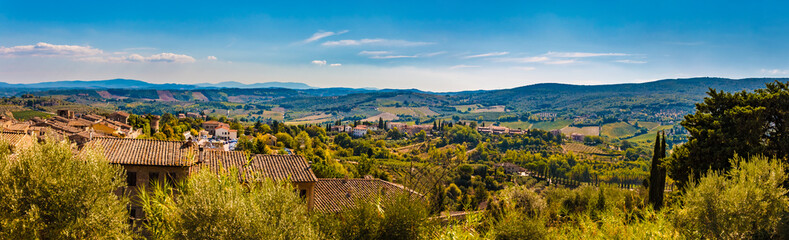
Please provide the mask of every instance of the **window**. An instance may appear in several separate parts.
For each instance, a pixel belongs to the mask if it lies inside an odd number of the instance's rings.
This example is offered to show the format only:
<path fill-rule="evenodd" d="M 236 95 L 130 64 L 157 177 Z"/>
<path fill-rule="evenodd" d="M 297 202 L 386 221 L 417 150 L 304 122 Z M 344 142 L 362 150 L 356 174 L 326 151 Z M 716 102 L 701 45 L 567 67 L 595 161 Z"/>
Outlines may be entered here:
<path fill-rule="evenodd" d="M 307 190 L 305 189 L 301 189 L 299 195 L 302 199 L 305 199 L 307 196 Z"/>
<path fill-rule="evenodd" d="M 127 186 L 136 186 L 137 181 L 137 177 L 136 172 L 127 172 L 127 177 L 126 182 L 127 180 Z"/>
<path fill-rule="evenodd" d="M 176 178 L 177 176 L 175 172 L 168 172 L 166 176 L 166 179 L 169 185 L 170 184 L 171 186 L 175 186 L 176 180 L 177 180 Z"/>
<path fill-rule="evenodd" d="M 152 185 L 155 181 L 159 181 L 159 173 L 157 172 L 150 172 L 149 175 L 149 184 Z"/>

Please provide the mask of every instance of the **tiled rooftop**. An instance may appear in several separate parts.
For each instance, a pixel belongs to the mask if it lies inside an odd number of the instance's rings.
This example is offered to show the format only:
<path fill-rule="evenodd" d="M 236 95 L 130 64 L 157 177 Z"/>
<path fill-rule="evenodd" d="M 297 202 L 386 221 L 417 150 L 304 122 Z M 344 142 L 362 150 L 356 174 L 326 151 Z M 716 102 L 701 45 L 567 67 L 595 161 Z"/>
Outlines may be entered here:
<path fill-rule="evenodd" d="M 145 140 L 139 139 L 111 138 L 95 138 L 86 145 L 88 146 L 97 147 L 102 150 L 107 160 L 112 163 L 128 165 L 168 166 L 180 166 L 187 167 L 192 165 L 196 160 L 197 149 L 193 146 L 180 141 Z"/>
<path fill-rule="evenodd" d="M 293 182 L 315 182 L 317 179 L 311 170 L 309 165 L 305 159 L 301 156 L 295 155 L 257 155 L 250 157 L 243 152 L 237 151 L 226 151 L 206 149 L 200 153 L 199 164 L 191 169 L 192 172 L 197 171 L 202 168 L 207 167 L 211 172 L 228 171 L 232 169 L 239 171 L 239 177 L 245 181 L 254 181 L 253 177 L 255 172 L 259 173 L 276 181 L 288 179 Z"/>
<path fill-rule="evenodd" d="M 397 194 L 410 193 L 417 194 L 397 184 L 378 179 L 328 179 L 320 178 L 314 187 L 314 194 L 315 198 L 314 205 L 314 210 L 325 212 L 335 212 L 354 206 L 356 202 L 360 200 L 365 201 L 380 195 L 385 199 L 393 199 Z"/>

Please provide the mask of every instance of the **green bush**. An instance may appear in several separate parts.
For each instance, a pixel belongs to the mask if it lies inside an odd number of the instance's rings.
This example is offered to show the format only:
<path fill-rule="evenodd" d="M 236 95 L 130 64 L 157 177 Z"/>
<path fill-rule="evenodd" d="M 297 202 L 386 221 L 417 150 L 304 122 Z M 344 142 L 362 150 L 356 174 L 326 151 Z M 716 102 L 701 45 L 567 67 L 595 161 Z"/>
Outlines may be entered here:
<path fill-rule="evenodd" d="M 699 180 L 698 184 L 691 184 L 683 198 L 684 206 L 676 213 L 676 224 L 683 234 L 690 238 L 729 239 L 766 238 L 777 237 L 782 227 L 780 227 L 781 218 L 786 216 L 789 209 L 789 200 L 787 196 L 787 190 L 782 184 L 788 179 L 783 164 L 778 160 L 770 160 L 764 157 L 753 157 L 748 160 L 736 156 L 729 161 L 732 167 L 728 172 L 711 171 Z"/>
<path fill-rule="evenodd" d="M 427 205 L 413 194 L 400 194 L 389 199 L 378 197 L 372 201 L 359 199 L 354 206 L 343 210 L 337 213 L 328 213 L 320 214 L 314 218 L 320 229 L 321 237 L 327 239 L 348 239 L 352 240 L 371 239 L 422 239 L 429 235 L 428 231 L 433 228 L 433 221 L 429 218 Z"/>
<path fill-rule="evenodd" d="M 140 198 L 147 220 L 145 226 L 154 238 L 159 239 L 315 239 L 317 235 L 310 221 L 306 204 L 295 194 L 291 185 L 285 182 L 277 183 L 264 178 L 257 182 L 242 185 L 234 175 L 211 173 L 207 171 L 201 171 L 172 188 L 167 184 L 155 185 L 151 191 L 141 190 Z"/>
<path fill-rule="evenodd" d="M 114 194 L 124 186 L 125 173 L 121 167 L 108 164 L 97 151 L 89 149 L 75 156 L 68 142 L 48 140 L 42 144 L 37 143 L 28 148 L 16 149 L 17 155 L 9 160 L 7 144 L 0 148 L 0 239 L 131 239 L 131 232 L 127 212 L 128 198 Z"/>

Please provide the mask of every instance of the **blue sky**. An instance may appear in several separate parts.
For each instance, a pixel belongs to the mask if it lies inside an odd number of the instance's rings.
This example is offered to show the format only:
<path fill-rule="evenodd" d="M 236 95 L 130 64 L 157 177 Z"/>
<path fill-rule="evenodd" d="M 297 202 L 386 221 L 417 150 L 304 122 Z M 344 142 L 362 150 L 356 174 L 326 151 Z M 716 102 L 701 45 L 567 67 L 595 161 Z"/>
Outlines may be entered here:
<path fill-rule="evenodd" d="M 342 1 L 219 2 L 99 1 L 84 4 L 62 1 L 0 1 L 0 81 L 19 83 L 77 79 L 84 80 L 129 78 L 161 83 L 167 82 L 190 83 L 232 81 L 244 82 L 293 81 L 323 87 L 415 88 L 437 91 L 507 88 L 545 82 L 588 84 L 639 82 L 668 78 L 710 76 L 738 78 L 749 77 L 789 77 L 789 4 L 776 1 L 723 2 L 719 1 L 533 1 L 491 2 L 453 1 Z"/>

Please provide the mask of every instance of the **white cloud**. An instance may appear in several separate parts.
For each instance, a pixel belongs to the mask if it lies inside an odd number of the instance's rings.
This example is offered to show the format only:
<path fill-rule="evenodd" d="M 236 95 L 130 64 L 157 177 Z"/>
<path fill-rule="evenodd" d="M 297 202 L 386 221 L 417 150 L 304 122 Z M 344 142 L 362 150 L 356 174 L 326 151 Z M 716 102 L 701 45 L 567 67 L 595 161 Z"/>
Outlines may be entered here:
<path fill-rule="evenodd" d="M 446 53 L 446 51 L 440 51 L 438 52 L 434 52 L 430 53 L 420 54 L 417 56 L 422 57 L 431 57 L 439 55 Z"/>
<path fill-rule="evenodd" d="M 491 53 L 486 53 L 482 54 L 472 55 L 464 57 L 462 58 L 465 59 L 477 58 L 488 57 L 501 56 L 509 54 L 509 52 L 489 52 Z"/>
<path fill-rule="evenodd" d="M 532 71 L 537 69 L 534 67 L 513 67 L 513 69 L 524 71 Z"/>
<path fill-rule="evenodd" d="M 622 63 L 633 64 L 641 64 L 648 63 L 645 61 L 633 60 L 625 59 L 623 60 L 615 60 L 614 62 Z"/>
<path fill-rule="evenodd" d="M 132 54 L 125 56 L 116 57 L 110 56 L 99 56 L 91 57 L 79 58 L 76 60 L 91 62 L 123 63 L 157 63 L 155 62 L 164 63 L 192 63 L 196 61 L 193 57 L 187 55 L 171 53 L 160 53 L 146 57 L 139 54 Z"/>
<path fill-rule="evenodd" d="M 446 53 L 445 51 L 436 52 L 428 53 L 424 53 L 412 55 L 390 55 L 394 53 L 390 51 L 362 51 L 358 54 L 361 55 L 368 55 L 370 59 L 389 59 L 408 58 L 412 58 L 431 57 Z"/>
<path fill-rule="evenodd" d="M 321 39 L 332 36 L 340 35 L 349 32 L 348 30 L 345 30 L 337 32 L 325 31 L 321 31 L 314 33 L 311 37 L 306 39 L 301 42 L 305 43 L 308 43 L 320 40 Z"/>
<path fill-rule="evenodd" d="M 462 65 L 457 65 L 449 67 L 449 69 L 455 69 L 472 68 L 477 68 L 481 66 L 471 65 L 466 65 L 460 64 Z"/>
<path fill-rule="evenodd" d="M 218 59 L 217 58 L 216 56 L 209 56 L 205 59 L 210 60 L 214 61 Z"/>
<path fill-rule="evenodd" d="M 761 69 L 761 73 L 763 74 L 774 75 L 785 75 L 789 74 L 789 70 L 773 69 Z"/>
<path fill-rule="evenodd" d="M 327 64 L 327 61 L 325 60 L 314 60 L 310 63 L 320 66 L 323 66 Z"/>
<path fill-rule="evenodd" d="M 511 62 L 528 63 L 545 62 L 551 60 L 550 58 L 543 56 L 533 56 L 535 57 L 531 57 L 511 58 L 498 58 L 494 59 L 495 61 L 504 62 Z"/>
<path fill-rule="evenodd" d="M 419 56 L 415 55 L 391 55 L 381 56 L 375 55 L 377 56 L 372 56 L 369 58 L 374 59 L 391 59 L 408 58 L 416 58 Z"/>
<path fill-rule="evenodd" d="M 572 59 L 567 59 L 563 60 L 557 60 L 545 62 L 545 64 L 557 65 L 561 65 L 568 64 L 576 63 L 576 60 Z"/>
<path fill-rule="evenodd" d="M 0 56 L 35 56 L 39 57 L 42 56 L 47 57 L 58 56 L 71 57 L 90 56 L 102 54 L 103 51 L 89 46 L 67 45 L 57 45 L 41 42 L 40 42 L 35 45 L 26 45 L 10 47 L 0 47 Z"/>
<path fill-rule="evenodd" d="M 321 44 L 324 46 L 353 46 L 368 45 L 391 46 L 400 46 L 402 47 L 419 46 L 434 44 L 435 43 L 427 42 L 421 42 L 401 40 L 383 39 L 378 38 L 376 39 L 369 39 L 365 39 L 355 40 L 350 40 L 350 39 L 334 41 L 328 41 Z"/>
<path fill-rule="evenodd" d="M 329 65 L 331 67 L 339 67 L 343 65 L 339 63 L 334 63 Z"/>
<path fill-rule="evenodd" d="M 116 56 L 128 54 L 126 51 L 118 52 L 114 52 L 111 54 L 105 54 L 102 50 L 88 46 L 68 45 L 58 45 L 41 42 L 34 45 L 26 45 L 10 47 L 0 47 L 0 56 L 15 57 L 62 57 L 80 61 L 95 62 L 155 62 L 178 63 L 190 63 L 195 62 L 194 58 L 187 55 L 171 53 L 161 53 L 145 57 L 138 54 L 132 54 L 125 56 Z"/>
<path fill-rule="evenodd" d="M 628 56 L 631 54 L 619 53 L 599 53 L 577 52 L 549 52 L 544 55 L 551 57 L 570 58 L 578 58 L 595 57 L 616 56 Z"/>
<path fill-rule="evenodd" d="M 390 54 L 393 52 L 389 51 L 361 51 L 360 53 L 359 51 L 359 55 L 381 55 Z"/>

